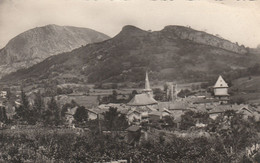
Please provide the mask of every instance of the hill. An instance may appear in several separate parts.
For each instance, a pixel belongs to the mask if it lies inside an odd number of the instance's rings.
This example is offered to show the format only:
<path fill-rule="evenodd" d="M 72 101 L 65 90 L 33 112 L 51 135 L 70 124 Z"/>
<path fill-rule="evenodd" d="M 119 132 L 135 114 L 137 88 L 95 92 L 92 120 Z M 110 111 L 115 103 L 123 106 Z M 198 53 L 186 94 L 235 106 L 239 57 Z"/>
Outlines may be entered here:
<path fill-rule="evenodd" d="M 2 80 L 3 82 L 24 81 L 27 83 L 34 83 L 46 81 L 55 81 L 55 83 L 62 83 L 73 82 L 77 83 L 132 82 L 136 82 L 143 81 L 144 77 L 144 73 L 148 68 L 151 80 L 184 81 L 205 81 L 212 77 L 216 78 L 220 74 L 227 76 L 231 74 L 239 75 L 240 71 L 245 70 L 252 65 L 260 61 L 259 56 L 253 54 L 249 54 L 246 48 L 209 34 L 189 28 L 180 26 L 168 26 L 160 31 L 145 31 L 133 26 L 125 26 L 120 33 L 113 38 L 102 42 L 89 44 L 69 52 L 50 57 L 41 62 L 27 69 L 20 70 L 16 72 L 6 76 Z"/>
<path fill-rule="evenodd" d="M 234 101 L 246 101 L 250 103 L 260 103 L 260 76 L 251 76 L 249 77 L 238 78 L 232 82 L 232 87 L 230 88 L 231 94 L 231 99 Z"/>
<path fill-rule="evenodd" d="M 81 46 L 83 46 L 90 43 L 103 41 L 110 38 L 106 35 L 88 28 L 81 28 L 69 26 L 47 25 L 48 26 L 39 27 L 26 31 L 11 39 L 8 43 L 4 48 L 0 50 L 0 77 L 4 75 L 22 68 L 26 68 L 31 66 L 42 61 L 48 57 L 54 55 L 61 53 L 70 51 Z"/>

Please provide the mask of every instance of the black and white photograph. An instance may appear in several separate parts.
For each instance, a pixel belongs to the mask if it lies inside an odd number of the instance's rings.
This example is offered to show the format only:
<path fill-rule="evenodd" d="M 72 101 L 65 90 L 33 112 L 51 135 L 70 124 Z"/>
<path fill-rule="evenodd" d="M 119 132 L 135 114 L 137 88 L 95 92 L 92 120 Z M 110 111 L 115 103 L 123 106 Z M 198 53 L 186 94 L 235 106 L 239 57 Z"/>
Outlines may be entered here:
<path fill-rule="evenodd" d="M 0 0 L 0 163 L 260 163 L 260 0 L 255 0 Z"/>

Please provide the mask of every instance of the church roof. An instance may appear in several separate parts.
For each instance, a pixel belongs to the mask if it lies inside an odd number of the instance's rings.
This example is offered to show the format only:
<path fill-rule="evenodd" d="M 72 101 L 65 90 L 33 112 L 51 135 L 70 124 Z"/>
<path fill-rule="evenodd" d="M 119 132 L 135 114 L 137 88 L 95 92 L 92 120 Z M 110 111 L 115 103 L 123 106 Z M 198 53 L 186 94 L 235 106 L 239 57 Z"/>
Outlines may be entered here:
<path fill-rule="evenodd" d="M 128 104 L 128 105 L 133 106 L 142 106 L 156 104 L 158 103 L 153 97 L 147 94 L 136 94 L 131 100 Z"/>
<path fill-rule="evenodd" d="M 214 88 L 227 88 L 228 86 L 228 85 L 224 80 L 221 75 L 218 77 L 218 79 L 216 83 L 215 82 Z"/>

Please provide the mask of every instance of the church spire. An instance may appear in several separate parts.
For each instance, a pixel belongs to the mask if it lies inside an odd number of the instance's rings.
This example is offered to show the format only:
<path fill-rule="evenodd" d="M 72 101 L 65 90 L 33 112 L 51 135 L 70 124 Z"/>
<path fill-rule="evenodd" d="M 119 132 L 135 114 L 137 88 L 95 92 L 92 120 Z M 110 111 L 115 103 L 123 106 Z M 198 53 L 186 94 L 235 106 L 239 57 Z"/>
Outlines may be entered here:
<path fill-rule="evenodd" d="M 149 95 L 153 94 L 152 93 L 152 88 L 151 90 L 148 76 L 148 72 L 146 70 L 145 84 L 145 90 L 144 88 L 143 93 L 145 93 Z"/>
<path fill-rule="evenodd" d="M 145 85 L 145 90 L 151 90 L 150 87 L 150 86 L 147 70 L 146 72 Z"/>

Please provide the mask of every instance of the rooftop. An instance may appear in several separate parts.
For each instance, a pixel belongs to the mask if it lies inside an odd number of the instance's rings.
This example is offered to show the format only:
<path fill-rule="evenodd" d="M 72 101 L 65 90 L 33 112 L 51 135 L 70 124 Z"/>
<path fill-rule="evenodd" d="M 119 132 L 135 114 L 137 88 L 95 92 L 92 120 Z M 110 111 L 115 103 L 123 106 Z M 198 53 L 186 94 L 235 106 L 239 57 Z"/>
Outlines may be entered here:
<path fill-rule="evenodd" d="M 127 128 L 126 131 L 135 132 L 141 129 L 141 127 L 137 126 L 131 126 Z"/>
<path fill-rule="evenodd" d="M 221 75 L 220 75 L 217 81 L 214 86 L 214 88 L 228 88 L 228 85 L 224 80 Z"/>
<path fill-rule="evenodd" d="M 133 106 L 142 106 L 151 105 L 158 104 L 158 102 L 151 96 L 147 94 L 136 94 L 131 100 L 128 104 L 128 105 Z"/>

